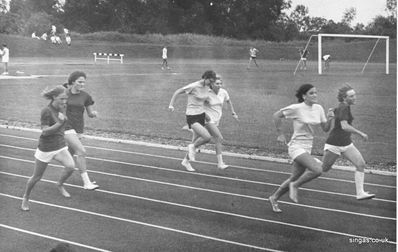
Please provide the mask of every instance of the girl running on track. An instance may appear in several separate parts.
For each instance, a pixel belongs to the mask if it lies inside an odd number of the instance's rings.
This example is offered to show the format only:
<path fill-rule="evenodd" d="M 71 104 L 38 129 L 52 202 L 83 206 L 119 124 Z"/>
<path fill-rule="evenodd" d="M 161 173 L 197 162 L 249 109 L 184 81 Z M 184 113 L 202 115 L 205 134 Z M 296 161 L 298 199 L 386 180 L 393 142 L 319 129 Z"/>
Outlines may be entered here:
<path fill-rule="evenodd" d="M 67 96 L 66 89 L 61 85 L 51 89 L 47 89 L 43 91 L 42 95 L 47 99 L 51 100 L 50 104 L 41 111 L 41 124 L 42 132 L 40 136 L 38 146 L 35 153 L 35 165 L 32 177 L 28 180 L 22 201 L 21 209 L 25 211 L 29 211 L 29 200 L 31 192 L 36 183 L 40 181 L 50 161 L 55 160 L 61 163 L 65 167 L 57 184 L 58 189 L 64 197 L 70 197 L 70 195 L 65 189 L 63 185 L 66 180 L 70 177 L 75 169 L 75 164 L 73 158 L 69 152 L 65 142 L 64 135 L 65 125 L 67 121 L 67 118 L 65 114 L 67 101 L 68 97 Z"/>
<path fill-rule="evenodd" d="M 277 202 L 282 195 L 289 191 L 289 196 L 294 202 L 298 202 L 297 193 L 300 186 L 319 176 L 322 171 L 322 165 L 320 161 L 310 155 L 313 143 L 313 131 L 312 126 L 319 125 L 326 132 L 330 129 L 333 113 L 330 109 L 326 119 L 324 110 L 321 105 L 317 104 L 317 90 L 312 84 L 303 84 L 297 91 L 296 95 L 299 103 L 285 107 L 274 113 L 273 118 L 277 131 L 280 134 L 277 139 L 278 141 L 286 144 L 286 140 L 285 135 L 281 132 L 282 118 L 292 119 L 294 132 L 288 145 L 288 152 L 293 161 L 293 168 L 292 175 L 285 181 L 279 187 L 269 198 L 272 208 L 274 212 L 282 212 L 279 208 Z"/>
<path fill-rule="evenodd" d="M 205 126 L 213 138 L 215 142 L 215 146 L 217 159 L 218 163 L 217 166 L 219 169 L 225 169 L 229 166 L 224 163 L 222 156 L 222 147 L 223 137 L 218 127 L 222 116 L 222 112 L 224 101 L 225 101 L 229 104 L 232 115 L 238 121 L 238 116 L 234 109 L 228 93 L 223 87 L 222 89 L 223 84 L 222 77 L 217 74 L 216 76 L 216 80 L 210 87 L 209 98 L 205 101 L 205 105 L 206 121 Z M 184 160 L 183 163 L 189 162 L 189 160 Z M 193 139 L 192 143 L 193 142 L 197 139 Z"/>
<path fill-rule="evenodd" d="M 80 71 L 76 71 L 71 73 L 68 79 L 68 83 L 64 84 L 67 89 L 68 98 L 66 114 L 68 118 L 65 130 L 65 139 L 70 151 L 72 155 L 76 154 L 76 163 L 77 167 L 80 171 L 83 182 L 84 189 L 91 190 L 97 189 L 99 186 L 95 182 L 91 182 L 88 175 L 86 165 L 86 151 L 81 141 L 82 134 L 84 130 L 84 112 L 87 111 L 87 115 L 91 118 L 97 117 L 97 112 L 93 110 L 92 105 L 93 107 L 94 102 L 91 96 L 83 90 L 86 82 L 86 74 Z"/>
<path fill-rule="evenodd" d="M 351 105 L 354 105 L 356 101 L 356 94 L 353 88 L 346 84 L 339 89 L 337 98 L 340 103 L 334 112 L 335 114 L 335 122 L 334 127 L 326 141 L 324 149 L 323 164 L 323 171 L 325 172 L 329 171 L 334 163 L 340 155 L 342 155 L 353 163 L 356 168 L 355 176 L 356 192 L 356 198 L 360 200 L 375 198 L 375 194 L 370 194 L 364 191 L 364 171 L 366 165 L 363 157 L 359 151 L 352 142 L 351 135 L 353 133 L 358 135 L 366 141 L 368 140 L 368 135 L 358 130 L 352 126 L 353 117 L 351 113 Z"/>
<path fill-rule="evenodd" d="M 204 102 L 208 99 L 209 95 L 209 86 L 216 81 L 216 75 L 214 71 L 208 70 L 202 75 L 202 79 L 198 81 L 189 84 L 183 87 L 176 90 L 173 95 L 170 102 L 169 107 L 169 111 L 174 111 L 174 103 L 177 96 L 184 93 L 188 95 L 188 100 L 186 110 L 186 118 L 189 128 L 193 130 L 194 137 L 196 140 L 192 143 L 188 145 L 188 153 L 182 162 L 182 165 L 189 171 L 195 171 L 191 166 L 186 160 L 195 161 L 195 156 L 196 148 L 204 144 L 205 144 L 211 140 L 211 136 L 207 129 L 204 127 L 205 123 L 205 117 Z"/>

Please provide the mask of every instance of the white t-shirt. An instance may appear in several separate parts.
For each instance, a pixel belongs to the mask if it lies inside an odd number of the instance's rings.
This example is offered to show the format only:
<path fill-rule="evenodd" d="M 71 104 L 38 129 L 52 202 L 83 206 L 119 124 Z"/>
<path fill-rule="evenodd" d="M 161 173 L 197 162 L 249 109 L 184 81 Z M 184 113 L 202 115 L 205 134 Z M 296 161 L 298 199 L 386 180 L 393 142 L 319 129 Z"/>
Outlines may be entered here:
<path fill-rule="evenodd" d="M 303 102 L 302 103 L 294 104 L 288 106 L 280 110 L 287 119 L 293 119 L 293 126 L 294 132 L 290 142 L 300 140 L 308 141 L 309 140 L 313 140 L 313 132 L 312 125 L 318 125 L 322 123 L 326 123 L 327 121 L 324 110 L 322 106 L 318 104 L 313 104 L 311 107 Z"/>
<path fill-rule="evenodd" d="M 2 61 L 3 63 L 7 62 L 8 64 L 9 60 L 9 50 L 6 46 L 2 51 L 1 49 L 2 55 Z"/>
<path fill-rule="evenodd" d="M 250 55 L 250 57 L 256 57 L 256 53 L 259 51 L 255 48 L 251 48 L 249 49 Z"/>
<path fill-rule="evenodd" d="M 163 59 L 167 59 L 167 48 L 163 48 L 162 53 L 162 57 Z"/>
<path fill-rule="evenodd" d="M 225 101 L 229 101 L 230 98 L 228 93 L 225 89 L 221 88 L 220 87 L 218 94 L 217 94 L 212 90 L 209 91 L 209 97 L 206 103 L 205 104 L 205 110 L 206 114 L 210 117 L 210 122 L 215 123 L 217 126 L 222 116 L 222 110 L 224 102 Z"/>
<path fill-rule="evenodd" d="M 205 112 L 204 107 L 204 103 L 209 97 L 209 87 L 207 86 L 203 86 L 200 81 L 198 81 L 193 83 L 186 85 L 183 89 L 188 96 L 186 112 L 186 115 L 196 115 L 201 114 Z"/>
<path fill-rule="evenodd" d="M 329 59 L 330 57 L 330 55 L 324 55 L 323 58 L 325 61 Z"/>

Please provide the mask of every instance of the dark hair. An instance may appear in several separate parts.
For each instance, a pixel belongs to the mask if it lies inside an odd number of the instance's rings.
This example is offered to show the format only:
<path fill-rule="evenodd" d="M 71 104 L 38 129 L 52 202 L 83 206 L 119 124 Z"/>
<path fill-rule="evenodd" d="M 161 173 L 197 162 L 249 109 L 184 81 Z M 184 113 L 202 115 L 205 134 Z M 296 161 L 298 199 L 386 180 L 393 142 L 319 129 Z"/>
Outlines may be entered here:
<path fill-rule="evenodd" d="M 74 250 L 70 245 L 70 244 L 63 242 L 60 243 L 56 245 L 57 246 L 53 248 L 49 251 L 52 252 L 75 252 L 75 248 Z"/>
<path fill-rule="evenodd" d="M 344 83 L 342 87 L 338 89 L 338 91 L 337 98 L 339 102 L 343 102 L 345 97 L 347 96 L 347 92 L 350 90 L 354 90 L 353 89 L 348 83 Z"/>
<path fill-rule="evenodd" d="M 208 70 L 204 72 L 202 76 L 202 79 L 216 79 L 216 74 L 215 72 L 211 70 Z"/>
<path fill-rule="evenodd" d="M 76 71 L 72 73 L 71 73 L 68 79 L 68 85 L 72 85 L 72 83 L 76 81 L 78 78 L 82 77 L 87 78 L 85 73 L 81 71 Z"/>
<path fill-rule="evenodd" d="M 66 88 L 64 86 L 60 85 L 57 86 L 53 88 L 50 88 L 46 87 L 46 89 L 41 92 L 42 96 L 49 100 L 53 100 L 53 99 L 66 91 Z"/>
<path fill-rule="evenodd" d="M 304 101 L 303 96 L 304 95 L 311 89 L 314 87 L 312 84 L 303 84 L 303 86 L 302 84 L 296 92 L 296 95 L 294 95 L 298 98 L 298 102 L 300 102 L 300 103 Z"/>

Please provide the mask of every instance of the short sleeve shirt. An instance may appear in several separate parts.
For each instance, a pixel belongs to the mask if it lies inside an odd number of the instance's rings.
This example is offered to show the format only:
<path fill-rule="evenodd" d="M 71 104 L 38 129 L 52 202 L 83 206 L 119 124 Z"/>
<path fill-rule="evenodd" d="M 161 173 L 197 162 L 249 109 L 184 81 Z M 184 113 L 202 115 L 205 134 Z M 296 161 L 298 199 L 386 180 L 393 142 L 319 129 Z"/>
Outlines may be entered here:
<path fill-rule="evenodd" d="M 218 94 L 217 94 L 212 90 L 209 91 L 209 96 L 208 101 L 205 105 L 205 112 L 210 118 L 212 122 L 218 122 L 221 118 L 222 114 L 222 110 L 224 102 L 224 101 L 228 101 L 230 98 L 228 92 L 224 89 L 220 88 Z"/>
<path fill-rule="evenodd" d="M 326 123 L 327 120 L 325 116 L 324 110 L 321 105 L 317 104 L 313 104 L 312 106 L 306 105 L 304 102 L 296 104 L 293 104 L 284 108 L 280 110 L 286 118 L 293 120 L 293 126 L 294 132 L 291 141 L 296 140 L 313 140 L 313 130 L 312 126 L 321 124 L 322 123 Z"/>
<path fill-rule="evenodd" d="M 352 121 L 354 120 L 353 115 L 352 117 L 350 106 L 344 103 L 340 103 L 338 107 L 334 110 L 335 116 L 335 122 L 334 127 L 330 133 L 329 136 L 326 141 L 327 144 L 338 146 L 346 146 L 351 144 L 352 142 L 351 137 L 351 133 L 343 130 L 341 126 L 341 121 L 347 121 L 349 125 L 352 125 Z"/>
<path fill-rule="evenodd" d="M 256 54 L 258 50 L 256 48 L 253 48 L 249 49 L 250 56 L 255 58 L 256 56 Z"/>
<path fill-rule="evenodd" d="M 205 112 L 204 108 L 204 104 L 205 100 L 207 100 L 209 96 L 209 87 L 207 86 L 203 86 L 201 82 L 202 81 L 199 81 L 186 85 L 183 89 L 188 96 L 187 106 L 186 111 L 186 115 L 197 115 L 201 114 Z"/>
<path fill-rule="evenodd" d="M 66 126 L 66 130 L 74 129 L 77 133 L 83 133 L 84 129 L 84 112 L 86 108 L 87 107 L 94 104 L 94 102 L 92 98 L 89 94 L 84 91 L 80 91 L 80 92 L 76 94 L 72 94 L 71 92 L 68 92 L 67 110 L 66 114 L 68 119 Z"/>
<path fill-rule="evenodd" d="M 55 132 L 49 135 L 44 135 L 42 134 L 39 139 L 38 149 L 44 152 L 48 152 L 58 150 L 66 146 L 66 144 L 64 139 L 65 121 L 62 126 Z M 52 126 L 58 122 L 59 122 L 58 113 L 52 106 L 51 104 L 45 108 L 41 111 L 41 125 L 42 127 L 47 126 Z"/>

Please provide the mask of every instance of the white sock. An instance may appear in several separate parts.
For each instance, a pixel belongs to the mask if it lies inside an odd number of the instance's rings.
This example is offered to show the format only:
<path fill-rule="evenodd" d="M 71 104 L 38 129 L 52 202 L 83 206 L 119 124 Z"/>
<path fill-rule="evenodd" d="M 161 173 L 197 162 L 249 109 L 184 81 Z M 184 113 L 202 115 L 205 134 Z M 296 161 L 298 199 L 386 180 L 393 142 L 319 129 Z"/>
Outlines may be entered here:
<path fill-rule="evenodd" d="M 357 195 L 363 194 L 364 192 L 364 174 L 365 174 L 364 172 L 356 171 L 355 172 L 355 177 L 356 191 Z"/>
<path fill-rule="evenodd" d="M 223 159 L 221 154 L 217 154 L 218 165 L 219 164 L 223 164 Z"/>
<path fill-rule="evenodd" d="M 81 176 L 83 180 L 85 186 L 86 185 L 91 184 L 91 182 L 88 176 L 88 173 L 87 172 L 83 172 L 82 174 L 81 172 Z"/>

